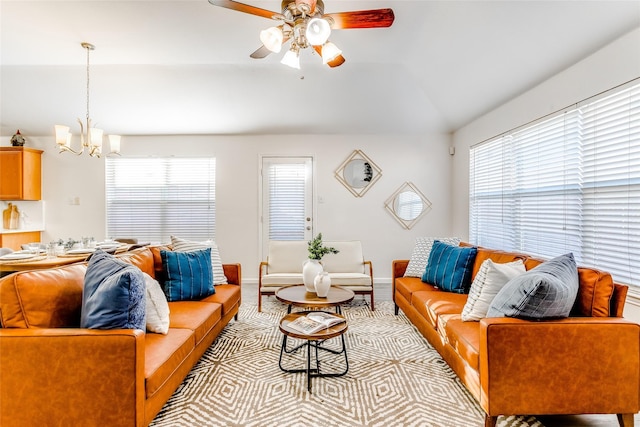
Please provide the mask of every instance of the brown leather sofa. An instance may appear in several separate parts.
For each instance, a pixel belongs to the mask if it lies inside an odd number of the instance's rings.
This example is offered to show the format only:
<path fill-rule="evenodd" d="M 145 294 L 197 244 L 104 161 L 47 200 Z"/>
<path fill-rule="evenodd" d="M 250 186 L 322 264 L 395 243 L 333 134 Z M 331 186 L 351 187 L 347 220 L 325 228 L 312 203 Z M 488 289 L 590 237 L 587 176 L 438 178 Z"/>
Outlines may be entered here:
<path fill-rule="evenodd" d="M 628 286 L 614 283 L 609 273 L 587 268 L 579 268 L 580 289 L 571 317 L 558 320 L 531 321 L 512 318 L 485 318 L 478 322 L 463 322 L 460 317 L 468 295 L 441 291 L 415 277 L 403 277 L 409 260 L 394 260 L 392 264 L 392 284 L 396 315 L 400 308 L 449 365 L 486 413 L 485 426 L 495 427 L 498 415 L 584 414 L 617 414 L 620 426 L 633 426 L 635 413 L 640 412 L 640 325 L 621 319 Z M 473 271 L 474 278 L 483 261 L 490 258 L 499 264 L 522 259 L 528 270 L 544 261 L 522 254 L 479 248 Z"/>
<path fill-rule="evenodd" d="M 151 422 L 202 355 L 232 318 L 237 316 L 241 300 L 241 271 L 239 263 L 223 265 L 229 284 L 216 286 L 216 293 L 200 301 L 170 302 L 170 328 L 167 336 L 140 330 L 99 330 L 79 328 L 83 285 L 86 262 L 57 268 L 16 273 L 0 279 L 0 407 L 0 423 L 3 427 L 48 426 L 146 426 Z M 154 277 L 163 270 L 158 247 L 138 249 L 118 256 Z"/>

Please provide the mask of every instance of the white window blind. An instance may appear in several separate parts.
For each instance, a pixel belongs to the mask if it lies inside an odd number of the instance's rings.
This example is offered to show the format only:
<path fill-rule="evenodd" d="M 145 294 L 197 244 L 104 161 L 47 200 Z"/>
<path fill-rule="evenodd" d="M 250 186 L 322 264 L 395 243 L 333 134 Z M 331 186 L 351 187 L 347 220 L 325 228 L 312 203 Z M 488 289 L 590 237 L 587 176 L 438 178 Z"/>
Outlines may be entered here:
<path fill-rule="evenodd" d="M 544 257 L 551 257 L 572 251 L 579 264 L 594 266 L 612 273 L 618 282 L 640 285 L 640 271 L 637 266 L 640 258 L 640 85 L 637 84 L 605 95 L 557 115 L 512 132 L 472 148 L 470 155 L 470 240 L 479 245 L 499 249 L 520 251 Z"/>
<path fill-rule="evenodd" d="M 268 168 L 269 180 L 269 240 L 305 240 L 305 198 L 307 167 L 304 163 L 271 163 Z"/>
<path fill-rule="evenodd" d="M 208 239 L 215 240 L 215 158 L 106 158 L 106 180 L 107 236 L 112 238 L 129 237 L 156 244 L 169 242 L 171 234 L 185 239 L 203 241 Z"/>

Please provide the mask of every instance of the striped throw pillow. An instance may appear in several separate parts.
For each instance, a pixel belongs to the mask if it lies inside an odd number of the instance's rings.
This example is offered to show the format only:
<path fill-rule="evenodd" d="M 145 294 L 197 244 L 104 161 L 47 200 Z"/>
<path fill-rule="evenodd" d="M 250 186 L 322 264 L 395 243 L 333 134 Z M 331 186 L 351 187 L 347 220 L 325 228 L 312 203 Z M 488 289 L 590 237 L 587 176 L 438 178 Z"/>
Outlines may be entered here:
<path fill-rule="evenodd" d="M 227 284 L 228 282 L 224 272 L 221 259 L 217 245 L 213 242 L 199 242 L 191 241 L 172 236 L 171 237 L 171 244 L 174 251 L 187 252 L 211 248 L 211 262 L 213 274 L 214 285 Z"/>
<path fill-rule="evenodd" d="M 434 285 L 444 291 L 458 293 L 467 293 L 470 286 L 472 270 L 477 252 L 477 248 L 473 247 L 468 247 L 452 246 L 436 240 L 433 245 L 422 281 Z"/>

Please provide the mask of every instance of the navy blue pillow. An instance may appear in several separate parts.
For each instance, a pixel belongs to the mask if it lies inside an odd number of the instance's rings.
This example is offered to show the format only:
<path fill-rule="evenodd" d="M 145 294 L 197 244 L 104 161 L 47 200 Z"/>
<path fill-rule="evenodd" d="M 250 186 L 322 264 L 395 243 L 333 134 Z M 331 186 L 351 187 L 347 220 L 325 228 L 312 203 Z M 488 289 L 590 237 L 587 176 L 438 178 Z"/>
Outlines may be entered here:
<path fill-rule="evenodd" d="M 165 274 L 164 291 L 168 301 L 197 300 L 204 298 L 215 293 L 215 289 L 213 285 L 213 277 L 211 261 L 211 248 L 201 250 L 186 252 L 168 251 L 160 250 L 163 268 Z"/>
<path fill-rule="evenodd" d="M 471 283 L 472 270 L 477 252 L 477 248 L 473 247 L 462 247 L 449 245 L 436 240 L 433 245 L 423 277 L 421 281 L 432 284 L 445 291 L 457 293 L 467 293 Z"/>
<path fill-rule="evenodd" d="M 146 324 L 145 311 L 146 307 L 145 284 L 142 272 L 139 268 L 124 262 L 101 250 L 97 250 L 89 260 L 84 279 L 81 314 L 81 327 L 93 329 L 138 329 L 145 330 Z"/>

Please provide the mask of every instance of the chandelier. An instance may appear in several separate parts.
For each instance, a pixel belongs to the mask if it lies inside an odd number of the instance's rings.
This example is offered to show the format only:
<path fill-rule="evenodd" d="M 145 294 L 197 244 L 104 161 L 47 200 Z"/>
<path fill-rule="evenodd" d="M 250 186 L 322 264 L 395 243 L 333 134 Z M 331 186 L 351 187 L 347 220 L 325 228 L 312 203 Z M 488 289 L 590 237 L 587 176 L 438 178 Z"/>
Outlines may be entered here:
<path fill-rule="evenodd" d="M 57 147 L 59 148 L 59 153 L 68 152 L 78 155 L 80 155 L 87 149 L 90 156 L 99 158 L 102 154 L 102 147 L 104 130 L 92 127 L 92 122 L 89 111 L 90 91 L 90 51 L 94 50 L 95 46 L 86 42 L 80 44 L 86 51 L 87 55 L 86 66 L 86 114 L 85 123 L 79 118 L 77 119 L 80 126 L 80 132 L 81 146 L 79 150 L 74 150 L 71 146 L 71 140 L 72 136 L 69 126 L 59 125 L 55 125 L 55 135 Z M 110 154 L 115 154 L 120 155 L 120 135 L 109 135 L 110 149 Z"/>
<path fill-rule="evenodd" d="M 325 6 L 321 0 L 297 0 L 291 2 L 283 1 L 283 10 L 281 16 L 273 17 L 285 21 L 282 25 L 269 28 L 260 32 L 260 40 L 269 51 L 279 53 L 284 42 L 291 40 L 291 46 L 282 58 L 281 63 L 300 70 L 300 51 L 312 46 L 320 53 L 324 64 L 331 62 L 340 56 L 342 52 L 336 45 L 328 41 L 334 21 L 331 16 L 323 16 Z"/>

